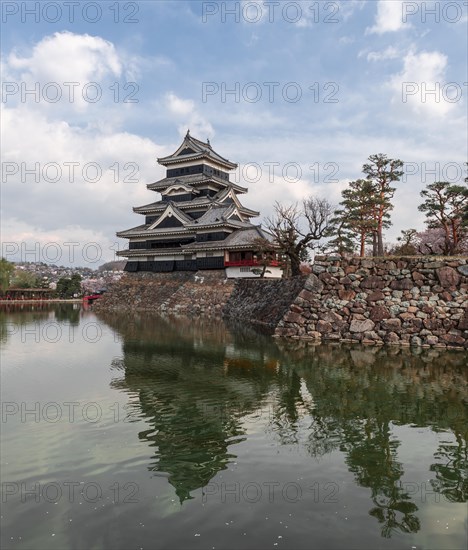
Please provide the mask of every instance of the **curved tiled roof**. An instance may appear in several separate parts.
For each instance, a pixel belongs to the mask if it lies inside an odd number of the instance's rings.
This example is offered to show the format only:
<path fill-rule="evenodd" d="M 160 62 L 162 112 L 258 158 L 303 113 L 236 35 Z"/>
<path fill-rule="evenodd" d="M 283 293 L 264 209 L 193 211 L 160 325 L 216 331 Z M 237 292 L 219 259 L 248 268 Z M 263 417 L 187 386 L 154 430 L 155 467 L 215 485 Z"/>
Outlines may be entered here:
<path fill-rule="evenodd" d="M 224 188 L 231 187 L 238 193 L 246 193 L 248 189 L 227 180 L 225 180 L 214 175 L 198 174 L 192 174 L 188 175 L 183 175 L 175 177 L 166 177 L 153 183 L 147 184 L 147 188 L 151 190 L 163 190 L 172 185 L 181 183 L 189 185 L 204 184 L 211 182 L 222 185 Z"/>
<path fill-rule="evenodd" d="M 232 162 L 215 152 L 209 142 L 204 142 L 193 137 L 192 137 L 188 131 L 182 143 L 176 151 L 171 155 L 157 159 L 159 164 L 166 165 L 193 160 L 200 158 L 207 158 L 230 169 L 235 169 L 238 165 Z M 183 154 L 181 153 L 186 149 L 193 150 L 193 153 Z"/>
<path fill-rule="evenodd" d="M 174 201 L 178 209 L 183 210 L 205 206 L 208 207 L 212 204 L 221 206 L 223 200 L 232 189 L 232 185 L 228 187 L 220 190 L 214 195 L 212 197 L 208 196 L 203 196 L 187 201 L 176 202 Z M 143 214 L 148 213 L 161 211 L 165 209 L 168 203 L 168 201 L 161 200 L 138 207 L 133 207 L 134 212 Z M 255 217 L 259 215 L 259 212 L 248 208 L 242 205 L 237 198 L 238 207 L 241 212 L 250 217 Z"/>
<path fill-rule="evenodd" d="M 229 236 L 218 244 L 215 242 L 194 242 L 183 246 L 183 249 L 193 250 L 204 249 L 225 249 L 239 247 L 246 247 L 251 246 L 256 239 L 262 238 L 271 241 L 273 237 L 267 233 L 259 226 L 250 225 L 250 227 L 243 228 L 232 232 Z"/>

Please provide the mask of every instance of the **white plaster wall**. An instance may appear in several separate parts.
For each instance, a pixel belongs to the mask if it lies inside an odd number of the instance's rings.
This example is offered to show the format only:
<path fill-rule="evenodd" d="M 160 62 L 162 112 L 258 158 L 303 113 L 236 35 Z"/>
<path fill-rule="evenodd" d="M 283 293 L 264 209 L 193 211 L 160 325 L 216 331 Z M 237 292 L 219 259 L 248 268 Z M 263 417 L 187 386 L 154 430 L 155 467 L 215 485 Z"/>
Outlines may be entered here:
<path fill-rule="evenodd" d="M 240 267 L 226 267 L 225 269 L 227 278 L 260 278 L 260 276 L 250 271 L 249 272 L 240 270 Z M 265 273 L 265 278 L 282 278 L 282 270 L 278 267 L 269 267 L 266 269 L 272 273 Z"/>

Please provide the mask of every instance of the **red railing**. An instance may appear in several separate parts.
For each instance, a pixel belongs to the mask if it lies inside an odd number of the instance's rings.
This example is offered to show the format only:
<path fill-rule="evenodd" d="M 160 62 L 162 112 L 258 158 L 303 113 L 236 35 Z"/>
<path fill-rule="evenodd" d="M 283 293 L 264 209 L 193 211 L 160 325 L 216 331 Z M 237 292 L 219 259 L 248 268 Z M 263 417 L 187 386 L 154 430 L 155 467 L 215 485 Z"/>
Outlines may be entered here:
<path fill-rule="evenodd" d="M 262 265 L 258 261 L 253 259 L 247 260 L 243 260 L 229 261 L 225 261 L 224 263 L 225 267 L 231 267 L 252 266 L 260 266 Z M 276 260 L 270 260 L 269 265 L 273 267 L 277 267 L 280 263 Z"/>

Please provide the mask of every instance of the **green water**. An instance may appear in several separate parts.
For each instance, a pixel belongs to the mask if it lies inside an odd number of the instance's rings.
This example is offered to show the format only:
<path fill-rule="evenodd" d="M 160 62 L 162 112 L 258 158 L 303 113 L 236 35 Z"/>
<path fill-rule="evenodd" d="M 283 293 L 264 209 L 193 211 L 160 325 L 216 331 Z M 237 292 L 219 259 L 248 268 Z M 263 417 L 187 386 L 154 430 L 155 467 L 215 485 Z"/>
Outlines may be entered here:
<path fill-rule="evenodd" d="M 467 353 L 460 352 L 419 351 L 278 342 L 244 326 L 188 319 L 163 319 L 146 315 L 111 315 L 100 318 L 74 304 L 34 310 L 26 308 L 0 311 L 1 345 L 1 470 L 2 482 L 1 549 L 130 549 L 135 548 L 272 549 L 466 549 L 467 543 L 468 462 L 467 457 L 468 396 Z"/>

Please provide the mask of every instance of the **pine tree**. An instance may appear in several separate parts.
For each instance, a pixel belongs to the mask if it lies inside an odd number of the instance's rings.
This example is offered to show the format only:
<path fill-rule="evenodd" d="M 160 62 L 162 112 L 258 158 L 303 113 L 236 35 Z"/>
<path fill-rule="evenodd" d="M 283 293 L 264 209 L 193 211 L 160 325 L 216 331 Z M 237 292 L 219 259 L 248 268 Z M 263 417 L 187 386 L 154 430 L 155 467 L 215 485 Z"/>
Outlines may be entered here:
<path fill-rule="evenodd" d="M 425 200 L 418 208 L 421 212 L 425 212 L 426 216 L 426 222 L 429 229 L 443 229 L 445 238 L 445 254 L 450 255 L 456 254 L 462 244 L 462 240 L 466 237 L 466 232 L 463 219 L 466 214 L 466 210 L 468 205 L 468 194 L 465 187 L 461 185 L 452 185 L 448 182 L 434 182 L 426 187 L 420 194 Z"/>
<path fill-rule="evenodd" d="M 360 179 L 349 183 L 349 187 L 341 192 L 343 199 L 340 203 L 343 212 L 342 216 L 346 218 L 346 222 L 348 226 L 359 238 L 359 244 L 360 256 L 365 256 L 365 246 L 369 237 L 375 235 L 378 228 L 378 221 L 377 214 L 379 203 L 375 194 L 373 183 L 368 180 Z M 386 226 L 387 221 L 384 215 L 383 225 Z"/>
<path fill-rule="evenodd" d="M 56 291 L 59 296 L 63 298 L 73 298 L 75 294 L 81 295 L 81 284 L 82 278 L 80 274 L 72 274 L 71 278 L 65 277 L 60 278 L 57 283 Z"/>
<path fill-rule="evenodd" d="M 341 209 L 336 209 L 330 221 L 330 227 L 327 232 L 326 237 L 331 237 L 330 239 L 323 248 L 328 251 L 332 251 L 342 255 L 354 253 L 356 248 L 356 236 L 348 221 L 347 213 Z"/>
<path fill-rule="evenodd" d="M 386 155 L 380 153 L 372 155 L 368 158 L 369 163 L 363 165 L 363 173 L 367 175 L 367 179 L 372 185 L 374 194 L 376 198 L 376 229 L 374 237 L 373 255 L 384 256 L 383 233 L 383 228 L 390 226 L 390 213 L 393 208 L 392 201 L 396 188 L 391 186 L 392 182 L 399 181 L 403 173 L 402 169 L 403 165 L 402 161 L 398 159 L 388 159 Z"/>
<path fill-rule="evenodd" d="M 417 229 L 412 228 L 405 230 L 401 230 L 401 236 L 397 237 L 397 240 L 400 244 L 393 248 L 392 254 L 400 256 L 409 255 L 416 255 L 418 252 L 418 233 Z"/>

